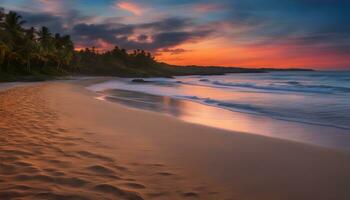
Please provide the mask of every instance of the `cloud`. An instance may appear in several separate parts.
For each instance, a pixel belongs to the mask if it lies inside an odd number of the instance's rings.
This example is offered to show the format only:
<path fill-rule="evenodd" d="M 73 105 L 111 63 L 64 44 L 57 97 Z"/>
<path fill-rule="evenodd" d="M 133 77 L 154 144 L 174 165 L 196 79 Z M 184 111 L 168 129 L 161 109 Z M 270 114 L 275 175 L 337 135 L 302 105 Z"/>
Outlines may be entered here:
<path fill-rule="evenodd" d="M 161 53 L 170 53 L 170 55 L 176 55 L 180 54 L 191 51 L 189 50 L 188 50 L 181 48 L 175 48 L 173 49 L 167 48 L 163 49 L 161 49 L 156 52 Z"/>
<path fill-rule="evenodd" d="M 137 48 L 149 50 L 155 52 L 162 51 L 167 54 L 188 54 L 181 51 L 179 47 L 194 49 L 190 54 L 206 50 L 204 45 L 197 48 L 192 43 L 210 45 L 210 48 L 218 48 L 225 47 L 255 49 L 257 51 L 263 51 L 271 49 L 283 49 L 283 52 L 275 51 L 279 55 L 286 54 L 300 57 L 314 55 L 350 55 L 350 16 L 349 12 L 350 0 L 234 0 L 222 0 L 213 2 L 208 0 L 149 0 L 146 7 L 143 0 L 111 0 L 101 1 L 63 0 L 59 1 L 43 0 L 14 0 L 3 3 L 4 8 L 9 5 L 23 15 L 29 26 L 47 26 L 54 32 L 60 32 L 66 34 L 71 34 L 75 42 L 81 46 L 99 46 L 103 48 L 109 48 L 115 44 L 125 48 Z M 301 52 L 308 52 L 303 56 Z M 214 41 L 223 41 L 218 43 Z"/>
<path fill-rule="evenodd" d="M 160 31 L 167 30 L 167 31 L 176 30 L 180 30 L 191 26 L 194 25 L 191 19 L 187 18 L 173 17 L 169 18 L 166 18 L 162 20 L 157 21 L 143 24 L 138 27 L 141 28 L 149 28 Z"/>
<path fill-rule="evenodd" d="M 164 19 L 148 23 L 132 24 L 113 23 L 89 24 L 83 23 L 75 25 L 72 29 L 73 38 L 80 42 L 80 44 L 84 44 L 88 46 L 92 44 L 98 45 L 98 40 L 114 44 L 129 49 L 143 49 L 154 52 L 162 48 L 168 48 L 187 42 L 194 42 L 209 35 L 214 31 L 212 30 L 197 28 L 191 21 L 191 19 L 179 18 L 166 18 Z"/>
<path fill-rule="evenodd" d="M 152 49 L 156 49 L 175 46 L 185 42 L 193 42 L 198 39 L 200 39 L 209 35 L 211 33 L 208 31 L 195 31 L 189 32 L 183 31 L 179 31 L 177 32 L 164 32 L 157 34 L 154 36 L 154 40 L 152 45 Z"/>
<path fill-rule="evenodd" d="M 139 16 L 143 14 L 143 9 L 137 4 L 129 2 L 117 2 L 116 5 L 117 8 L 125 10 L 137 16 Z"/>
<path fill-rule="evenodd" d="M 193 9 L 194 9 L 195 12 L 202 13 L 204 14 L 205 13 L 219 11 L 224 10 L 224 8 L 221 4 L 209 3 L 202 3 L 200 4 L 195 4 Z"/>
<path fill-rule="evenodd" d="M 161 32 L 150 35 L 140 34 L 137 40 L 133 40 L 129 37 L 134 35 L 134 31 L 138 29 L 138 27 L 143 27 L 145 24 L 135 25 L 119 25 L 118 27 L 108 24 L 93 25 L 83 24 L 77 24 L 73 29 L 74 38 L 78 40 L 82 44 L 91 45 L 91 42 L 101 40 L 105 42 L 121 46 L 121 47 L 131 49 L 143 49 L 151 51 L 155 51 L 161 48 L 166 48 L 178 45 L 184 42 L 194 41 L 200 38 L 208 36 L 211 33 L 208 31 L 168 31 L 164 30 Z M 149 41 L 150 37 L 152 39 Z"/>
<path fill-rule="evenodd" d="M 116 28 L 114 24 L 89 24 L 81 23 L 83 24 L 78 24 L 73 27 L 73 31 L 72 33 L 79 35 L 84 35 L 93 37 L 98 38 L 104 38 L 102 37 L 109 38 L 113 38 L 114 35 L 125 35 L 130 34 L 134 31 L 132 26 L 124 25 L 117 25 L 117 27 Z"/>
<path fill-rule="evenodd" d="M 36 7 L 42 10 L 44 12 L 55 14 L 62 14 L 62 11 L 63 13 L 65 9 L 63 8 L 65 7 L 64 4 L 67 4 L 59 1 L 41 0 L 34 0 L 34 2 L 38 4 L 39 7 Z"/>
<path fill-rule="evenodd" d="M 24 17 L 26 22 L 26 26 L 33 26 L 38 28 L 42 26 L 46 26 L 50 28 L 52 32 L 58 32 L 68 34 L 73 26 L 78 23 L 86 23 L 93 20 L 94 16 L 89 16 L 83 13 L 79 10 L 76 7 L 77 0 L 63 1 L 39 0 L 29 0 L 30 3 L 20 6 L 18 4 L 14 10 Z"/>
<path fill-rule="evenodd" d="M 64 27 L 64 20 L 63 18 L 59 16 L 55 16 L 48 13 L 36 13 L 24 12 L 18 11 L 19 14 L 22 15 L 26 22 L 26 26 L 32 26 L 38 28 L 42 27 L 40 26 L 45 26 L 49 27 L 52 32 L 56 32 L 63 33 L 67 32 Z"/>
<path fill-rule="evenodd" d="M 349 53 L 350 40 L 348 36 L 350 35 L 350 28 L 345 24 L 350 24 L 350 13 L 349 15 L 350 2 L 345 0 L 297 0 L 293 1 L 281 0 L 246 0 L 244 1 L 232 1 L 228 7 L 232 10 L 228 14 L 226 20 L 232 24 L 232 27 L 247 27 L 246 31 L 243 31 L 237 34 L 232 35 L 233 40 L 245 41 L 250 46 L 269 46 L 274 45 L 278 46 L 282 45 L 299 47 L 297 49 L 307 49 L 312 50 L 316 55 L 318 51 L 332 53 L 338 52 L 343 53 Z"/>
<path fill-rule="evenodd" d="M 66 15 L 60 16 L 51 13 L 43 12 L 35 12 L 19 11 L 15 11 L 17 12 L 21 15 L 22 15 L 26 22 L 26 26 L 32 26 L 38 28 L 42 26 L 44 26 L 49 27 L 52 32 L 56 32 L 68 34 L 73 26 L 74 26 L 78 23 L 87 22 L 91 20 L 91 17 L 81 15 L 80 11 L 74 10 L 67 10 Z"/>
<path fill-rule="evenodd" d="M 64 15 L 57 15 L 56 13 L 44 11 L 40 12 L 35 9 L 35 12 L 23 11 L 18 11 L 27 21 L 27 27 L 32 26 L 39 28 L 42 26 L 48 26 L 53 33 L 58 32 L 64 34 L 70 34 L 77 45 L 80 48 L 91 46 L 99 47 L 102 49 L 110 48 L 114 45 L 129 49 L 143 49 L 155 52 L 159 49 L 171 48 L 172 47 L 187 42 L 194 42 L 211 34 L 213 30 L 211 30 L 200 28 L 192 21 L 194 19 L 177 17 L 169 17 L 145 23 L 137 23 L 131 24 L 125 23 L 121 23 L 119 18 L 111 20 L 107 18 L 99 23 L 93 23 L 92 17 L 85 16 L 79 11 L 71 9 L 67 9 Z M 119 23 L 115 23 L 115 21 L 119 21 Z M 179 52 L 178 50 L 173 52 Z"/>
<path fill-rule="evenodd" d="M 144 34 L 139 35 L 137 36 L 137 40 L 141 42 L 146 41 L 149 39 L 149 36 Z"/>

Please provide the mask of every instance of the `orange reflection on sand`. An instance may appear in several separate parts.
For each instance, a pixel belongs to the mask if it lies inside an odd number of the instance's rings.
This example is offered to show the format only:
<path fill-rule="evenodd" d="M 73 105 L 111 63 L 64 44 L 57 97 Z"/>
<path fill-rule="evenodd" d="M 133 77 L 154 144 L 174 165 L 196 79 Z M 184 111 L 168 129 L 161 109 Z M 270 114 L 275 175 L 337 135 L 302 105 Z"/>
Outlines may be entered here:
<path fill-rule="evenodd" d="M 230 130 L 253 133 L 257 132 L 256 126 L 256 122 L 251 119 L 256 117 L 252 116 L 246 117 L 244 115 L 235 116 L 235 113 L 231 111 L 210 106 L 208 106 L 198 103 L 186 100 L 176 101 L 176 105 L 178 108 L 178 112 L 176 116 L 182 120 L 192 123 L 200 124 L 213 127 Z M 234 93 L 226 94 L 220 91 L 213 89 L 209 87 L 187 87 L 185 86 L 181 88 L 184 91 L 188 90 L 188 94 L 194 93 L 193 89 L 195 88 L 195 93 L 205 94 L 209 97 L 216 97 L 225 98 L 225 95 L 230 95 L 227 97 L 238 99 L 244 98 L 244 94 L 238 92 Z M 170 101 L 174 101 L 168 97 L 163 97 L 163 103 L 168 105 Z M 174 102 L 172 104 L 174 107 Z"/>
<path fill-rule="evenodd" d="M 205 125 L 218 128 L 243 132 L 248 132 L 253 133 L 256 131 L 253 120 L 240 118 L 237 120 L 233 120 L 232 116 L 233 114 L 232 112 L 220 109 L 191 102 L 187 102 L 182 104 L 182 110 L 188 110 L 192 111 L 188 113 L 184 112 L 178 117 L 182 120 L 193 123 Z"/>

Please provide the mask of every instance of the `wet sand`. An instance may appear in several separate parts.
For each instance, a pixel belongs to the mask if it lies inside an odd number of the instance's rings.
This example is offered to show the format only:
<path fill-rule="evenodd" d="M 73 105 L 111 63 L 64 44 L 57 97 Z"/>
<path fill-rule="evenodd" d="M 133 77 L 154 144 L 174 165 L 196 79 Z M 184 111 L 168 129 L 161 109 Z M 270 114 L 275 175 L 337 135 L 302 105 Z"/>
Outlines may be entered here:
<path fill-rule="evenodd" d="M 297 200 L 324 199 L 350 199 L 350 153 L 260 136 L 221 130 L 187 123 L 156 113 L 128 108 L 118 104 L 94 99 L 95 94 L 84 89 L 80 83 L 52 83 L 16 88 L 0 92 L 0 199 L 127 199 L 131 200 L 146 199 L 263 199 L 270 200 L 293 199 Z"/>

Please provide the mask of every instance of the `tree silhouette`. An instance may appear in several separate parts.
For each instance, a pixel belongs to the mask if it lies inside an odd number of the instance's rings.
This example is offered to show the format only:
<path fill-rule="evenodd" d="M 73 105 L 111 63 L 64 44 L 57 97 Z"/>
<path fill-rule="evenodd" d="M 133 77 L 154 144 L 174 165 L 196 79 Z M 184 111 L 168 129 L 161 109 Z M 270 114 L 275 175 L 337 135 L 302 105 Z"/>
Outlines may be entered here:
<path fill-rule="evenodd" d="M 48 27 L 42 26 L 38 31 L 34 27 L 28 28 L 24 28 L 25 22 L 19 14 L 11 11 L 7 13 L 0 7 L 0 80 L 3 75 L 34 75 L 38 74 L 53 75 L 58 75 L 76 72 L 84 74 L 100 75 L 133 76 L 141 77 L 156 76 L 170 76 L 170 74 L 177 74 L 175 69 L 164 63 L 157 62 L 150 52 L 139 49 L 131 51 L 115 46 L 115 48 L 107 51 L 94 46 L 80 51 L 75 51 L 73 43 L 69 35 L 62 35 L 58 33 L 55 34 L 50 31 Z M 185 72 L 177 70 L 181 73 Z"/>

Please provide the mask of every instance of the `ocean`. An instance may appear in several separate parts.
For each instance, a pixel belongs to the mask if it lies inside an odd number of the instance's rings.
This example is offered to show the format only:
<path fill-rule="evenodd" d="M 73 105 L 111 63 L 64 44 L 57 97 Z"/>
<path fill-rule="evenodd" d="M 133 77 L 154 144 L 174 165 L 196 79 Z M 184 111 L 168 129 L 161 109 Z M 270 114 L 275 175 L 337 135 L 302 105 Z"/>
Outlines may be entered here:
<path fill-rule="evenodd" d="M 278 72 L 262 73 L 230 74 L 218 76 L 187 76 L 171 78 L 145 78 L 146 83 L 135 83 L 128 79 L 118 78 L 87 87 L 100 95 L 99 99 L 113 101 L 131 107 L 164 113 L 188 122 L 224 129 L 290 140 L 333 148 L 350 149 L 350 72 L 345 71 L 331 72 L 315 71 L 317 72 Z"/>

